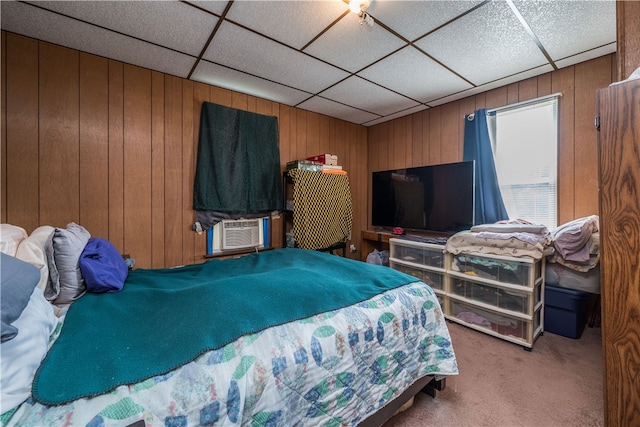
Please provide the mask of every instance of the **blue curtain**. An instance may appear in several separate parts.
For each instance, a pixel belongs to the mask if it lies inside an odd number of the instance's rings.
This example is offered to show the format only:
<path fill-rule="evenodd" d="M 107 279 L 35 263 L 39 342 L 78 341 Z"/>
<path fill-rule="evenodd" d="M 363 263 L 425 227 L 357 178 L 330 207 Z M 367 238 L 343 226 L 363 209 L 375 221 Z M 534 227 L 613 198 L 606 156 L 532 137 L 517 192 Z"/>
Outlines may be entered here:
<path fill-rule="evenodd" d="M 475 160 L 475 224 L 486 224 L 508 219 L 508 215 L 504 204 L 498 182 L 491 143 L 486 109 L 480 109 L 465 117 L 463 161 Z"/>

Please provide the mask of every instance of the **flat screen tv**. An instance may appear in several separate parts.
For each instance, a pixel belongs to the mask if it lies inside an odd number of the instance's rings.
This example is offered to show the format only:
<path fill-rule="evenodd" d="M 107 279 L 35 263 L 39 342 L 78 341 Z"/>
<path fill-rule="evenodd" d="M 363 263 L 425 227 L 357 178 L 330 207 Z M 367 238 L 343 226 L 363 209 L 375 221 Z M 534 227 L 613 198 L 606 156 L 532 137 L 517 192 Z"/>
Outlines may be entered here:
<path fill-rule="evenodd" d="M 377 228 L 388 229 L 399 227 L 409 230 L 427 231 L 450 234 L 469 229 L 474 225 L 474 161 L 467 161 L 402 169 L 372 172 L 372 225 Z"/>

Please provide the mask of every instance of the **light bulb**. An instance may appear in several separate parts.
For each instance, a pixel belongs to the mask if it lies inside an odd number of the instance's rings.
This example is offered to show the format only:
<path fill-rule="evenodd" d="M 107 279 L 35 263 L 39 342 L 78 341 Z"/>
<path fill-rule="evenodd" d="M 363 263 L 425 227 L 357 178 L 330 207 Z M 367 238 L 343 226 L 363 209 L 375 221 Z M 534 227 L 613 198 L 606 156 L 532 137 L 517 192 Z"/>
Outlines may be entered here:
<path fill-rule="evenodd" d="M 357 14 L 361 12 L 361 7 L 362 1 L 360 0 L 350 0 L 349 5 L 349 7 L 352 12 Z"/>

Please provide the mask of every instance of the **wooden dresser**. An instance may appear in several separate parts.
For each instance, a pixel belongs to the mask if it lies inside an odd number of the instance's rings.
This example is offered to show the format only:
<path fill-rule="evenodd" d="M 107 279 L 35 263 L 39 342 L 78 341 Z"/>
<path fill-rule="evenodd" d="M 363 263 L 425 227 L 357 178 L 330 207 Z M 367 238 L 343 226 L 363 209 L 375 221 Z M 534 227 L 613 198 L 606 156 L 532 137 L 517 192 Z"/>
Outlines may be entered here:
<path fill-rule="evenodd" d="M 601 290 L 605 425 L 610 426 L 640 426 L 640 79 L 598 90 L 596 96 L 596 114 L 599 121 L 598 148 L 600 192 L 599 198 L 601 249 Z"/>

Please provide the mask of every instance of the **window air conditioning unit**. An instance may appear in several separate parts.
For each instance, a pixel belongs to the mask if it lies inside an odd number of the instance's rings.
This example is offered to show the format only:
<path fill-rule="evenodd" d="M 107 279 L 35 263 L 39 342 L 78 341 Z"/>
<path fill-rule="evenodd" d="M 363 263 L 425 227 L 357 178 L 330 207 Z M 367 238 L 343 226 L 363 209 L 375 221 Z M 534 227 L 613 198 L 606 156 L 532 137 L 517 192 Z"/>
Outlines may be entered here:
<path fill-rule="evenodd" d="M 262 245 L 261 230 L 260 224 L 261 226 L 262 219 L 242 219 L 238 220 L 225 220 L 221 221 L 222 225 L 221 235 L 222 239 L 222 250 L 238 249 L 250 247 L 256 247 Z"/>

